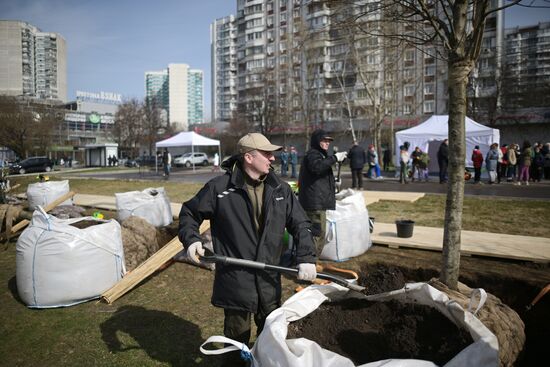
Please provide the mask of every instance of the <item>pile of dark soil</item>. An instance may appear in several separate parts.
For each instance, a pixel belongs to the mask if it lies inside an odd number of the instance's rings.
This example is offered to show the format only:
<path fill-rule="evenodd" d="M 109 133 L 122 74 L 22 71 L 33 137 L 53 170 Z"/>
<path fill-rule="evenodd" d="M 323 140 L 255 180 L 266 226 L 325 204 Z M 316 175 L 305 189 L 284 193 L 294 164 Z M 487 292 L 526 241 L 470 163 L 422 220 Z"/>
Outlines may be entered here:
<path fill-rule="evenodd" d="M 371 302 L 359 299 L 349 299 L 334 303 L 325 303 L 309 315 L 289 325 L 288 338 L 305 338 L 314 341 L 324 348 L 349 358 L 357 365 L 392 358 L 410 358 L 428 360 L 440 365 L 444 364 L 473 342 L 467 331 L 462 330 L 435 309 L 424 305 L 402 303 L 397 301 L 383 302 Z"/>
<path fill-rule="evenodd" d="M 91 220 L 83 220 L 81 221 L 80 221 L 70 224 L 72 226 L 80 229 L 84 229 L 93 226 L 98 225 L 104 223 L 102 222 Z"/>

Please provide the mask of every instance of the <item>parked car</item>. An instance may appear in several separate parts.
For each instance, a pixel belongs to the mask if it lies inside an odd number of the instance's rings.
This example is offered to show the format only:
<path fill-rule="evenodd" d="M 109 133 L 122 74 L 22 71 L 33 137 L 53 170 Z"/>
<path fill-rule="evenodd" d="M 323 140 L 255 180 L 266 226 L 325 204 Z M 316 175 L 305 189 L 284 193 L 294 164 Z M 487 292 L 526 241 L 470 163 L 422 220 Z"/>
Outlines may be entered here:
<path fill-rule="evenodd" d="M 183 156 L 175 157 L 173 161 L 173 165 L 179 167 L 183 166 L 187 167 L 191 167 L 193 164 L 207 166 L 209 163 L 208 157 L 206 153 L 198 152 L 190 152 L 182 155 Z"/>
<path fill-rule="evenodd" d="M 141 156 L 134 159 L 130 159 L 126 160 L 125 165 L 127 167 L 139 167 L 150 166 L 154 167 L 155 165 L 155 156 Z M 157 166 L 162 166 L 162 159 L 160 158 L 156 160 L 157 164 Z"/>
<path fill-rule="evenodd" d="M 23 174 L 31 172 L 50 172 L 54 165 L 53 161 L 47 157 L 30 157 L 26 159 L 17 163 L 12 164 L 9 168 L 10 174 L 14 174 L 16 173 Z"/>

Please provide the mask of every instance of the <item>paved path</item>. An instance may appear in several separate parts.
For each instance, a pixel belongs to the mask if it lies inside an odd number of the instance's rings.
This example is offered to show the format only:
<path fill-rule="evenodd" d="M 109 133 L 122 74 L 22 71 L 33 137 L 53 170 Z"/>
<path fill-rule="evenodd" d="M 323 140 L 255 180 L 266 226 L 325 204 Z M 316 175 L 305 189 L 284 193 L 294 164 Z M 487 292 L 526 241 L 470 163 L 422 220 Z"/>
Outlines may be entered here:
<path fill-rule="evenodd" d="M 475 185 L 467 181 L 465 187 L 465 196 L 513 197 L 525 199 L 550 200 L 550 180 L 546 180 L 540 183 L 533 183 L 528 186 L 516 186 L 511 183 Z M 447 185 L 439 184 L 436 177 L 431 177 L 431 182 L 412 182 L 408 184 L 400 184 L 396 178 L 387 176 L 383 180 L 364 179 L 364 186 L 365 190 L 378 191 L 409 192 L 439 194 L 445 195 L 447 191 Z M 149 170 L 127 169 L 123 168 L 119 170 L 98 172 L 97 170 L 92 172 L 80 171 L 76 172 L 64 171 L 59 173 L 64 177 L 106 179 L 148 180 L 153 181 L 164 181 L 163 173 Z M 200 167 L 195 170 L 183 168 L 175 169 L 170 176 L 169 180 L 173 182 L 184 182 L 205 183 L 222 172 L 212 172 L 211 168 Z M 341 175 L 344 189 L 351 186 L 351 176 L 349 172 L 343 171 Z"/>

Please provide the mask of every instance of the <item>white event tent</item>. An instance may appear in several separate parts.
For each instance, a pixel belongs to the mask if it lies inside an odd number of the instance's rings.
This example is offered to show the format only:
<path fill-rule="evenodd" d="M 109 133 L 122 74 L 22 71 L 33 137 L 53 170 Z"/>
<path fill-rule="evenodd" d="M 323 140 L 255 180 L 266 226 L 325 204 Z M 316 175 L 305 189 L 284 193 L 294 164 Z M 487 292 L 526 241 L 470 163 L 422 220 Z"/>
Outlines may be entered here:
<path fill-rule="evenodd" d="M 205 137 L 192 131 L 188 132 L 181 132 L 169 138 L 155 143 L 157 151 L 159 148 L 182 147 L 187 146 L 191 146 L 191 152 L 194 153 L 195 146 L 218 146 L 218 153 L 221 158 L 220 142 L 221 141 Z M 195 165 L 193 162 L 193 170 L 195 169 Z"/>
<path fill-rule="evenodd" d="M 414 127 L 396 132 L 395 137 L 396 162 L 399 162 L 399 147 L 408 141 L 410 144 L 409 153 L 412 153 L 416 146 L 420 147 L 422 151 L 428 153 L 430 157 L 430 172 L 434 171 L 438 171 L 437 160 L 437 151 L 442 141 L 448 137 L 448 115 L 433 115 L 424 122 Z M 479 145 L 481 152 L 485 155 L 488 151 L 491 144 L 500 142 L 500 134 L 499 130 L 488 127 L 478 123 L 467 117 L 465 118 L 466 138 L 466 167 L 473 167 L 471 159 L 472 152 L 475 146 Z"/>

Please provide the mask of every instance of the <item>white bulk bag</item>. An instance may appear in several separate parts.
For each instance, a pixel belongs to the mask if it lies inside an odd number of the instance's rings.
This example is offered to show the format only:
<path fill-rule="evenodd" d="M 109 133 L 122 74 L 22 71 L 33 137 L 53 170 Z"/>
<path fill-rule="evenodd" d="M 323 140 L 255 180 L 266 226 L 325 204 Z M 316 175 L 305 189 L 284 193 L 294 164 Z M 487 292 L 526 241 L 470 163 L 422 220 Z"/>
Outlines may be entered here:
<path fill-rule="evenodd" d="M 266 320 L 265 326 L 251 350 L 239 342 L 217 336 L 213 336 L 203 343 L 200 349 L 205 354 L 219 354 L 230 351 L 239 350 L 250 353 L 253 359 L 253 366 L 319 367 L 354 367 L 353 362 L 347 358 L 323 348 L 313 341 L 303 338 L 286 340 L 289 323 L 300 319 L 317 309 L 325 300 L 339 300 L 349 297 L 363 298 L 367 301 L 383 301 L 396 300 L 409 303 L 419 303 L 435 308 L 458 326 L 468 331 L 474 341 L 443 366 L 448 367 L 479 366 L 490 367 L 499 367 L 497 337 L 473 315 L 483 306 L 484 300 L 481 296 L 477 309 L 472 313 L 463 309 L 459 304 L 451 300 L 443 293 L 426 283 L 411 283 L 399 290 L 368 296 L 364 296 L 332 283 L 328 285 L 313 285 L 290 297 L 282 306 L 271 313 Z M 388 359 L 364 364 L 358 367 L 437 367 L 433 362 L 413 359 Z M 213 342 L 219 342 L 221 338 L 221 342 L 232 344 L 232 346 L 217 350 L 206 350 L 204 346 Z M 482 294 L 486 293 L 482 290 L 478 290 Z"/>
<path fill-rule="evenodd" d="M 40 206 L 44 207 L 46 206 L 60 197 L 70 192 L 69 183 L 68 179 L 61 181 L 48 181 L 29 184 L 27 190 L 27 197 L 30 210 L 36 210 Z M 59 205 L 73 205 L 72 199 L 69 199 Z"/>
<path fill-rule="evenodd" d="M 144 219 L 148 222 L 156 227 L 166 226 L 172 223 L 173 219 L 170 202 L 163 187 L 157 188 L 148 188 L 142 191 L 134 191 L 115 194 L 118 214 L 118 218 L 120 222 L 131 216 L 138 216 Z"/>
<path fill-rule="evenodd" d="M 369 224 L 369 217 L 364 198 L 363 193 L 347 189 L 338 194 L 336 198 L 336 206 L 335 210 L 326 210 L 326 241 L 319 259 L 335 261 L 345 261 L 352 257 L 359 256 L 368 250 L 372 245 L 370 237 Z"/>
<path fill-rule="evenodd" d="M 73 305 L 98 297 L 120 280 L 125 272 L 123 250 L 120 225 L 114 220 L 105 221 L 90 217 L 67 219 L 59 219 L 44 212 L 39 208 L 33 215 L 30 225 L 20 236 L 16 245 L 16 278 L 18 292 L 23 302 L 32 308 L 47 308 Z M 84 220 L 102 223 L 82 229 L 69 225 Z"/>

